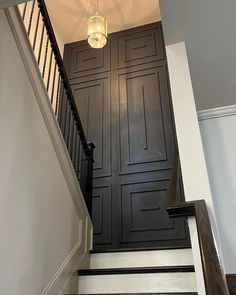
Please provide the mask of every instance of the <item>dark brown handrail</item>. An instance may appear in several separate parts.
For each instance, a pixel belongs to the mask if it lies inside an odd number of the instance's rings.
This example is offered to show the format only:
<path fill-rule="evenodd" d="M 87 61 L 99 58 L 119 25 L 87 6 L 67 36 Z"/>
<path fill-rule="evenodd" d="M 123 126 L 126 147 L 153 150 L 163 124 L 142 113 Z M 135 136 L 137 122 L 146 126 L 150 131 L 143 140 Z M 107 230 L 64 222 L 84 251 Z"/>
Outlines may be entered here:
<path fill-rule="evenodd" d="M 204 279 L 206 292 L 207 295 L 227 295 L 229 294 L 225 278 L 221 267 L 219 258 L 216 249 L 214 240 L 207 208 L 205 200 L 198 200 L 190 202 L 181 201 L 177 200 L 178 185 L 180 174 L 180 165 L 179 156 L 177 152 L 174 159 L 171 181 L 168 196 L 168 206 L 167 210 L 171 218 L 172 217 L 187 217 L 194 216 L 196 220 L 199 242 Z"/>

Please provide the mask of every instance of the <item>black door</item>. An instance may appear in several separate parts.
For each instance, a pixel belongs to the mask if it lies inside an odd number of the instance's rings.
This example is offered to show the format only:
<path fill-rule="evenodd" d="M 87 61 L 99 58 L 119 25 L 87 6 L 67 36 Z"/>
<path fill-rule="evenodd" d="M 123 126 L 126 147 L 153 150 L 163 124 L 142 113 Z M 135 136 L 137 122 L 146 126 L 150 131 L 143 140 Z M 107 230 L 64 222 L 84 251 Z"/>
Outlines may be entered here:
<path fill-rule="evenodd" d="M 65 60 L 72 88 L 88 140 L 96 144 L 94 172 L 93 219 L 94 229 L 94 250 L 142 248 L 165 248 L 189 246 L 189 237 L 185 221 L 183 218 L 170 219 L 166 211 L 167 199 L 167 192 L 170 180 L 173 158 L 176 147 L 170 101 L 167 67 L 162 35 L 161 22 L 111 34 L 108 43 L 103 50 L 91 49 L 85 41 L 69 44 L 65 48 Z"/>

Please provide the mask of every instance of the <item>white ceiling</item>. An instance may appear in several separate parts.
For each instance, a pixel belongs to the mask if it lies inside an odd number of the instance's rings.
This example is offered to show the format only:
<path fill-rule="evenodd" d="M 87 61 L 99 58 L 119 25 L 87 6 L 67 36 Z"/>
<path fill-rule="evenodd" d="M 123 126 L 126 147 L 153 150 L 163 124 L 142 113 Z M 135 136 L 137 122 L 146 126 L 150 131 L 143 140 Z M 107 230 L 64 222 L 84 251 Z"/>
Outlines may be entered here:
<path fill-rule="evenodd" d="M 59 34 L 64 43 L 68 43 L 80 40 L 86 39 L 87 25 L 87 19 L 96 11 L 96 0 L 46 0 L 48 10 L 57 34 Z M 108 22 L 108 32 L 110 33 L 146 24 L 155 22 L 160 20 L 159 0 L 99 0 L 100 14 L 106 17 Z"/>

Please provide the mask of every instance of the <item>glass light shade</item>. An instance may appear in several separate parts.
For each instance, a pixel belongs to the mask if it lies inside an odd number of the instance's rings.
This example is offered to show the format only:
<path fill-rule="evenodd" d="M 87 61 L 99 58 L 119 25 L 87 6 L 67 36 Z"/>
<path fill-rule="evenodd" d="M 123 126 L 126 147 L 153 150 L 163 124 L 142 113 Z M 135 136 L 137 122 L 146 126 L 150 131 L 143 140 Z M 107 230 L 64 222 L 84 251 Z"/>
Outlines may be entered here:
<path fill-rule="evenodd" d="M 102 48 L 106 45 L 107 41 L 107 23 L 106 18 L 99 15 L 98 12 L 97 12 L 95 16 L 90 17 L 88 21 L 88 41 L 89 45 L 93 48 Z"/>

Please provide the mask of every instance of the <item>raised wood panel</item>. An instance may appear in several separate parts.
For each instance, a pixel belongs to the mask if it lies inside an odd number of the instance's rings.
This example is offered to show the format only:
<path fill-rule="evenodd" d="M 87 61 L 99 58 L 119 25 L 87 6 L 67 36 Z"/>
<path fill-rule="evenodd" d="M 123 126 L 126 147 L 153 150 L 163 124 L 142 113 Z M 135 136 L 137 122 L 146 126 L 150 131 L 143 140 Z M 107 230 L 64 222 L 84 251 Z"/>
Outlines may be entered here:
<path fill-rule="evenodd" d="M 132 173 L 142 171 L 158 170 L 171 168 L 174 145 L 174 139 L 172 131 L 168 92 L 167 89 L 165 64 L 154 68 L 122 73 L 119 76 L 119 114 L 120 162 L 120 173 Z"/>
<path fill-rule="evenodd" d="M 111 215 L 112 210 L 111 207 L 111 187 L 109 186 L 103 186 L 99 187 L 95 187 L 93 190 L 93 217 L 92 219 L 94 227 L 94 244 L 102 244 L 111 243 L 111 226 L 112 222 Z"/>
<path fill-rule="evenodd" d="M 167 199 L 167 192 L 169 185 L 169 180 L 158 181 L 152 181 L 141 183 L 123 184 L 121 187 L 122 219 L 122 234 L 121 243 L 148 242 L 156 241 L 156 243 L 161 245 L 163 241 L 167 244 L 172 245 L 173 241 L 186 241 L 186 233 L 184 229 L 185 225 L 183 219 L 171 219 L 166 211 Z"/>
<path fill-rule="evenodd" d="M 105 77 L 107 78 L 102 78 L 85 82 L 76 82 L 75 86 L 72 83 L 72 91 L 73 91 L 76 103 L 85 132 L 87 138 L 89 142 L 93 142 L 97 148 L 94 151 L 94 177 L 99 177 L 110 176 L 111 172 L 111 163 L 110 159 L 111 151 L 110 118 L 110 77 Z"/>
<path fill-rule="evenodd" d="M 110 70 L 110 42 L 102 49 L 95 50 L 90 47 L 86 40 L 81 42 L 74 43 L 65 45 L 65 56 L 70 57 L 66 64 L 67 64 L 67 71 L 70 79 L 77 78 L 96 73 L 100 73 L 105 72 Z"/>
<path fill-rule="evenodd" d="M 117 67 L 119 68 L 128 67 L 145 63 L 161 60 L 165 58 L 163 47 L 163 41 L 161 28 L 161 24 L 157 24 L 152 27 L 145 30 L 145 29 L 140 28 L 129 30 L 125 33 L 117 33 Z"/>

